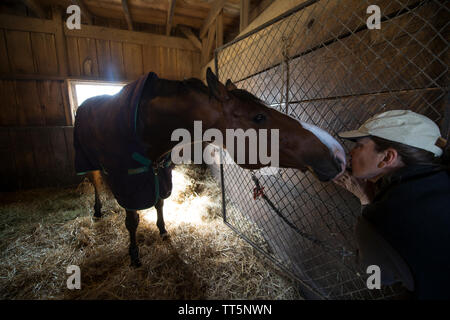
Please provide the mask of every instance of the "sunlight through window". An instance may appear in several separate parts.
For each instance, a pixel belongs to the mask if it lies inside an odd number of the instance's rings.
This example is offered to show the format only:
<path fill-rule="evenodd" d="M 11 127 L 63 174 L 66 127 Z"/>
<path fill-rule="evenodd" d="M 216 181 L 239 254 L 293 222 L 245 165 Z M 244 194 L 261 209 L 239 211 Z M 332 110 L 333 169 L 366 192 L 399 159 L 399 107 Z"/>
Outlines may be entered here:
<path fill-rule="evenodd" d="M 94 84 L 75 84 L 76 97 L 77 101 L 79 107 L 86 99 L 91 97 L 105 94 L 110 95 L 114 95 L 120 91 L 123 88 L 124 84 L 116 85 Z"/>

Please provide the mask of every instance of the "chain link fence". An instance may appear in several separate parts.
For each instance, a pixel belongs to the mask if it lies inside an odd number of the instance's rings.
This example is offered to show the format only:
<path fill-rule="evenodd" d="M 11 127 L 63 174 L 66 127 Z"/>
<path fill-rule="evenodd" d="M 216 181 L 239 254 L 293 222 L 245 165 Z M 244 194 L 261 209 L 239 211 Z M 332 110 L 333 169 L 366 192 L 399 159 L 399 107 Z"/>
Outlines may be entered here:
<path fill-rule="evenodd" d="M 325 129 L 337 138 L 336 132 L 355 129 L 371 116 L 380 112 L 395 109 L 409 109 L 427 116 L 441 125 L 442 135 L 448 138 L 449 126 L 448 87 L 449 1 L 316 0 L 306 2 L 217 50 L 215 54 L 216 70 L 221 80 L 231 79 L 240 88 L 248 90 L 277 110 Z M 250 173 L 233 164 L 224 164 L 221 169 L 224 204 L 224 222 L 297 280 L 306 297 L 332 299 L 384 299 L 398 297 L 404 291 L 400 285 L 384 287 L 380 290 L 368 290 L 366 284 L 368 274 L 356 263 L 357 251 L 353 233 L 354 224 L 361 210 L 359 202 L 355 197 L 332 183 L 320 183 L 311 174 L 283 168 L 276 175 L 268 176 L 255 173 L 275 209 L 262 199 L 253 199 L 254 182 Z M 368 18 L 377 20 L 366 9 L 373 4 L 380 8 L 380 29 L 368 29 Z M 352 145 L 348 141 L 341 141 L 348 153 Z M 221 157 L 230 157 L 222 151 Z M 276 214 L 277 209 L 285 219 Z"/>

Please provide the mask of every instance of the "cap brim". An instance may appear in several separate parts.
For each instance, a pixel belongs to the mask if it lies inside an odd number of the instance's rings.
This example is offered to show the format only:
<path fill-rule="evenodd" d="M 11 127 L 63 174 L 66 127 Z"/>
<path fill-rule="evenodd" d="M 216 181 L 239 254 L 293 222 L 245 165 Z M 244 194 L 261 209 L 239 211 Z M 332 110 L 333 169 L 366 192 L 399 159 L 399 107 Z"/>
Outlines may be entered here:
<path fill-rule="evenodd" d="M 368 134 L 357 130 L 353 130 L 351 131 L 347 131 L 338 133 L 339 137 L 344 138 L 344 139 L 355 140 L 359 138 L 371 136 Z"/>

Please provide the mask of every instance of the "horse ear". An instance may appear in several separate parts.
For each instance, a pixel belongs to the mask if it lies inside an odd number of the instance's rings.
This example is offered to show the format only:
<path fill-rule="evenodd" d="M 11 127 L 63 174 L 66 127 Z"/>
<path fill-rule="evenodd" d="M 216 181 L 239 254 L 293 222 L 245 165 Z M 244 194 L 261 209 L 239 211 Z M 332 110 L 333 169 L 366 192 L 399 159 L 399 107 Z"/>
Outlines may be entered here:
<path fill-rule="evenodd" d="M 228 100 L 229 98 L 226 87 L 221 83 L 220 82 L 216 76 L 212 71 L 210 67 L 208 67 L 206 74 L 206 78 L 208 85 L 208 87 L 213 96 L 217 98 L 218 100 L 223 101 Z"/>
<path fill-rule="evenodd" d="M 226 86 L 226 88 L 228 91 L 237 89 L 236 85 L 229 79 L 228 79 L 225 86 Z"/>

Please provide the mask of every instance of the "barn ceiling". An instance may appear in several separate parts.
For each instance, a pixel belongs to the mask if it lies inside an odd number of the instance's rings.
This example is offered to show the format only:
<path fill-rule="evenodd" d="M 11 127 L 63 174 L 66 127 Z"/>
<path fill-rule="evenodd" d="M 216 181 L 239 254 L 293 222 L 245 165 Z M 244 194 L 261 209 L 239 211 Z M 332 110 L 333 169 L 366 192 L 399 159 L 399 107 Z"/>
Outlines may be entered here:
<path fill-rule="evenodd" d="M 230 41 L 240 32 L 241 0 L 24 0 L 16 1 L 6 0 L 3 5 L 8 2 L 10 6 L 23 6 L 29 14 L 40 17 L 50 11 L 50 6 L 57 6 L 65 8 L 73 4 L 79 5 L 82 12 L 82 23 L 119 27 L 133 30 L 157 33 L 161 34 L 183 36 L 184 32 L 179 31 L 187 26 L 198 38 L 204 38 L 207 31 L 208 26 L 212 24 L 218 12 L 223 12 L 223 28 L 224 42 Z M 252 20 L 275 0 L 243 0 L 246 4 L 247 23 Z M 111 21 L 116 21 L 114 26 Z"/>

